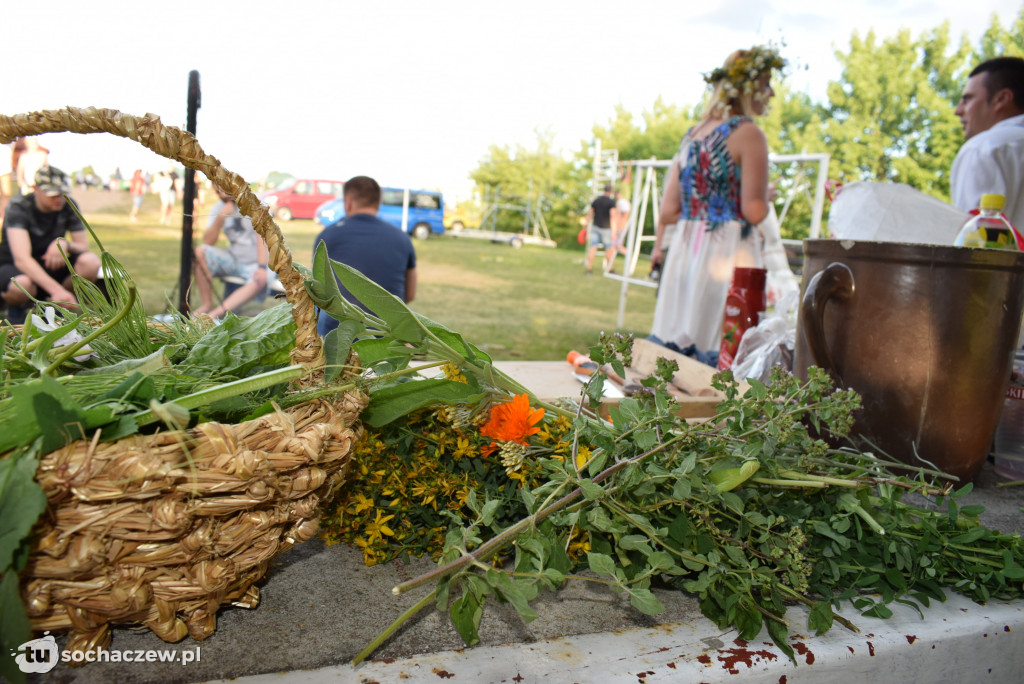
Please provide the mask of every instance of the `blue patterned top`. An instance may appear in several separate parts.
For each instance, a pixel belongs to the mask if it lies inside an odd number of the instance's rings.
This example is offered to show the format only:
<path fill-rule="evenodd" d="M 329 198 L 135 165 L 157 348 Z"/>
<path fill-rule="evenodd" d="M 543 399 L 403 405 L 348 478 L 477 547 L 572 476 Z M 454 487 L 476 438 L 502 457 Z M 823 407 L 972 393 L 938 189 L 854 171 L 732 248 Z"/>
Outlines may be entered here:
<path fill-rule="evenodd" d="M 746 238 L 751 226 L 742 216 L 740 205 L 740 168 L 733 160 L 726 145 L 726 140 L 738 125 L 751 119 L 741 116 L 734 116 L 718 126 L 702 140 L 691 140 L 689 130 L 681 143 L 679 158 L 680 162 L 679 183 L 680 181 L 682 218 L 686 220 L 698 220 L 708 224 L 708 230 L 713 230 L 723 223 L 731 221 L 741 221 L 742 236 Z"/>

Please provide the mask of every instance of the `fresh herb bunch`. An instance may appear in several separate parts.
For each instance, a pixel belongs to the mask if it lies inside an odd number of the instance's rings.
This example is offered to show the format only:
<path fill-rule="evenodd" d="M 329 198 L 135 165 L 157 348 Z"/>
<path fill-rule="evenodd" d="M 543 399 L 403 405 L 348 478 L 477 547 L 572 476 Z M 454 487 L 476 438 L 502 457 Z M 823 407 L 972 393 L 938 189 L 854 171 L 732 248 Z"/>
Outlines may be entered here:
<path fill-rule="evenodd" d="M 826 443 L 818 435 L 841 439 L 849 432 L 860 398 L 851 391 L 836 391 L 824 372 L 812 368 L 805 383 L 777 368 L 768 386 L 754 380 L 743 397 L 728 371 L 718 375 L 714 385 L 727 395 L 714 418 L 694 426 L 677 417 L 665 385 L 676 369 L 664 360 L 641 392 L 610 411 L 610 421 L 601 421 L 578 406 L 573 416 L 572 458 L 541 460 L 545 483 L 517 494 L 530 515 L 486 540 L 501 500 L 468 496 L 465 504 L 473 514 L 464 526 L 449 529 L 439 569 L 395 588 L 396 594 L 432 582 L 436 588 L 358 655 L 356 663 L 371 652 L 403 621 L 432 603 L 448 613 L 465 642 L 473 645 L 487 596 L 511 603 L 526 621 L 537 616 L 528 603 L 543 589 L 556 589 L 579 568 L 591 571 L 580 578 L 610 584 L 629 594 L 632 606 L 650 615 L 664 610 L 651 588 L 662 583 L 697 594 L 702 612 L 722 628 L 733 627 L 747 640 L 766 627 L 774 642 L 792 658 L 785 615 L 787 602 L 809 605 L 809 629 L 825 633 L 837 621 L 855 631 L 855 625 L 837 613 L 848 603 L 865 616 L 888 618 L 892 601 L 923 608 L 945 597 L 946 586 L 977 600 L 1021 597 L 1024 591 L 1024 543 L 1018 535 L 1003 535 L 979 525 L 980 507 L 957 504 L 972 487 L 935 486 L 945 475 Z M 404 304 L 348 267 L 328 261 L 322 250 L 315 259 L 314 280 L 306 286 L 317 305 L 342 321 L 338 333 L 355 346 L 371 369 L 388 370 L 416 359 L 456 365 L 468 380 L 459 389 L 443 378 L 378 387 L 371 395 L 370 424 L 384 425 L 422 407 L 442 403 L 486 405 L 502 392 L 519 393 L 523 389 L 496 371 L 485 354 L 453 332 L 410 311 Z M 629 340 L 606 335 L 590 352 L 592 360 L 621 372 Z M 371 314 L 340 299 L 335 276 L 376 314 Z M 574 562 L 567 550 L 574 541 L 589 543 L 585 564 Z M 604 380 L 599 372 L 583 392 L 596 403 Z M 578 459 L 580 443 L 595 447 L 587 460 Z M 499 570 L 494 561 L 508 553 Z"/>
<path fill-rule="evenodd" d="M 360 547 L 366 565 L 385 563 L 397 557 L 429 555 L 440 558 L 449 526 L 462 524 L 474 516 L 467 502 L 471 493 L 488 501 L 499 502 L 491 528 L 497 532 L 528 514 L 518 492 L 521 487 L 535 488 L 542 483 L 541 457 L 563 460 L 571 456 L 571 422 L 563 416 L 540 418 L 535 433 L 527 436 L 519 425 L 502 426 L 507 436 L 520 436 L 522 441 L 506 441 L 503 449 L 495 448 L 491 438 L 483 434 L 496 417 L 520 410 L 512 401 L 474 415 L 464 407 L 422 409 L 380 428 L 368 427 L 352 452 L 353 465 L 342 492 L 326 505 L 319 533 L 330 543 L 341 541 Z M 578 458 L 589 459 L 589 449 L 578 449 Z M 524 422 L 521 415 L 512 414 L 508 423 Z"/>

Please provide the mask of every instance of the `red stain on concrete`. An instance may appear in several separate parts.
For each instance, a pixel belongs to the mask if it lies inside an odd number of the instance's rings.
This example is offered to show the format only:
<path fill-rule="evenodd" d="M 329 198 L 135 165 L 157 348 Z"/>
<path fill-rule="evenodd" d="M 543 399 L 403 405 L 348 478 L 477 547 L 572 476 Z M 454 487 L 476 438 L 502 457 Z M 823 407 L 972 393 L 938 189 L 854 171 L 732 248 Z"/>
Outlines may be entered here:
<path fill-rule="evenodd" d="M 916 640 L 918 638 L 914 635 L 904 635 L 907 640 L 909 644 L 913 644 Z"/>
<path fill-rule="evenodd" d="M 794 650 L 801 655 L 805 656 L 805 660 L 806 664 L 811 665 L 815 663 L 815 656 L 803 642 L 796 642 L 794 645 Z"/>
<path fill-rule="evenodd" d="M 669 668 L 676 669 L 677 665 L 673 662 L 668 662 L 667 665 Z"/>
<path fill-rule="evenodd" d="M 719 655 L 718 659 L 731 674 L 738 674 L 737 663 L 743 663 L 749 668 L 753 666 L 755 657 L 767 660 L 773 660 L 777 659 L 777 655 L 771 651 L 763 650 L 755 651 L 744 648 L 737 648 L 735 649 L 722 649 L 718 653 L 726 653 L 730 655 Z"/>
<path fill-rule="evenodd" d="M 875 654 L 874 647 L 871 641 L 866 642 L 869 650 L 869 655 L 873 657 Z"/>
<path fill-rule="evenodd" d="M 431 671 L 435 674 L 442 679 L 453 678 L 455 675 L 442 669 L 435 668 Z"/>
<path fill-rule="evenodd" d="M 712 662 L 710 657 L 706 654 L 702 654 L 697 657 L 698 662 L 706 665 Z"/>
<path fill-rule="evenodd" d="M 1009 626 L 1007 625 L 1005 626 L 1004 627 L 1004 632 L 1011 632 L 1011 630 Z"/>
<path fill-rule="evenodd" d="M 850 654 L 855 654 L 855 651 L 853 647 L 851 646 L 847 646 L 848 650 L 852 653 Z"/>
<path fill-rule="evenodd" d="M 782 675 L 779 680 L 779 684 L 787 684 L 788 679 L 786 675 Z"/>

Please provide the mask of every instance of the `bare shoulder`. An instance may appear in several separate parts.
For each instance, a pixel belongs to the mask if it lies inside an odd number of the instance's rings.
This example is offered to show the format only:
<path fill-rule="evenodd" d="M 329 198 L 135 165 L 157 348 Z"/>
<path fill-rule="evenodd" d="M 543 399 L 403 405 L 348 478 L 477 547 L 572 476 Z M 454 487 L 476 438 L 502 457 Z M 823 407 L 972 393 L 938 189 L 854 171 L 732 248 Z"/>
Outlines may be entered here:
<path fill-rule="evenodd" d="M 737 142 L 743 143 L 748 142 L 754 143 L 766 141 L 766 137 L 760 127 L 754 122 L 750 120 L 746 120 L 739 123 L 730 137 L 730 139 L 735 138 Z"/>

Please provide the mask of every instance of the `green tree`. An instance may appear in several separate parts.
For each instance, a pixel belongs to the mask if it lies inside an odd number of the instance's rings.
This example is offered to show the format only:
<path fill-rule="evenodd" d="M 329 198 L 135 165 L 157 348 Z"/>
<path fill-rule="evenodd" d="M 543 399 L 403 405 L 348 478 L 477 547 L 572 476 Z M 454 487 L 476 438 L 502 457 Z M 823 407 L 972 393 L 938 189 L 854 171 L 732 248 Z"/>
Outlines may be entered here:
<path fill-rule="evenodd" d="M 878 44 L 872 31 L 863 39 L 854 32 L 848 53 L 836 52 L 837 58 L 843 66 L 841 81 L 829 83 L 829 118 L 824 129 L 824 143 L 833 158 L 834 176 L 845 182 L 860 180 L 902 182 L 945 200 L 949 195 L 949 168 L 958 145 L 953 134 L 960 127 L 947 94 L 936 89 L 957 70 L 940 60 L 948 37 L 948 28 L 942 27 L 931 36 L 914 41 L 906 30 Z"/>
<path fill-rule="evenodd" d="M 997 14 L 993 14 L 990 26 L 982 36 L 978 50 L 973 55 L 973 61 L 977 63 L 993 57 L 1004 56 L 1024 56 L 1024 7 L 1022 7 L 1017 16 L 1008 29 L 1004 29 Z"/>
<path fill-rule="evenodd" d="M 553 149 L 553 134 L 538 131 L 536 145 L 532 150 L 520 144 L 514 147 L 493 145 L 470 176 L 475 183 L 485 205 L 506 204 L 541 206 L 552 238 L 561 243 L 568 243 L 575 230 L 571 223 L 572 199 L 579 192 L 571 178 L 571 164 Z M 496 226 L 499 230 L 523 230 L 525 216 L 521 211 L 499 210 Z"/>

